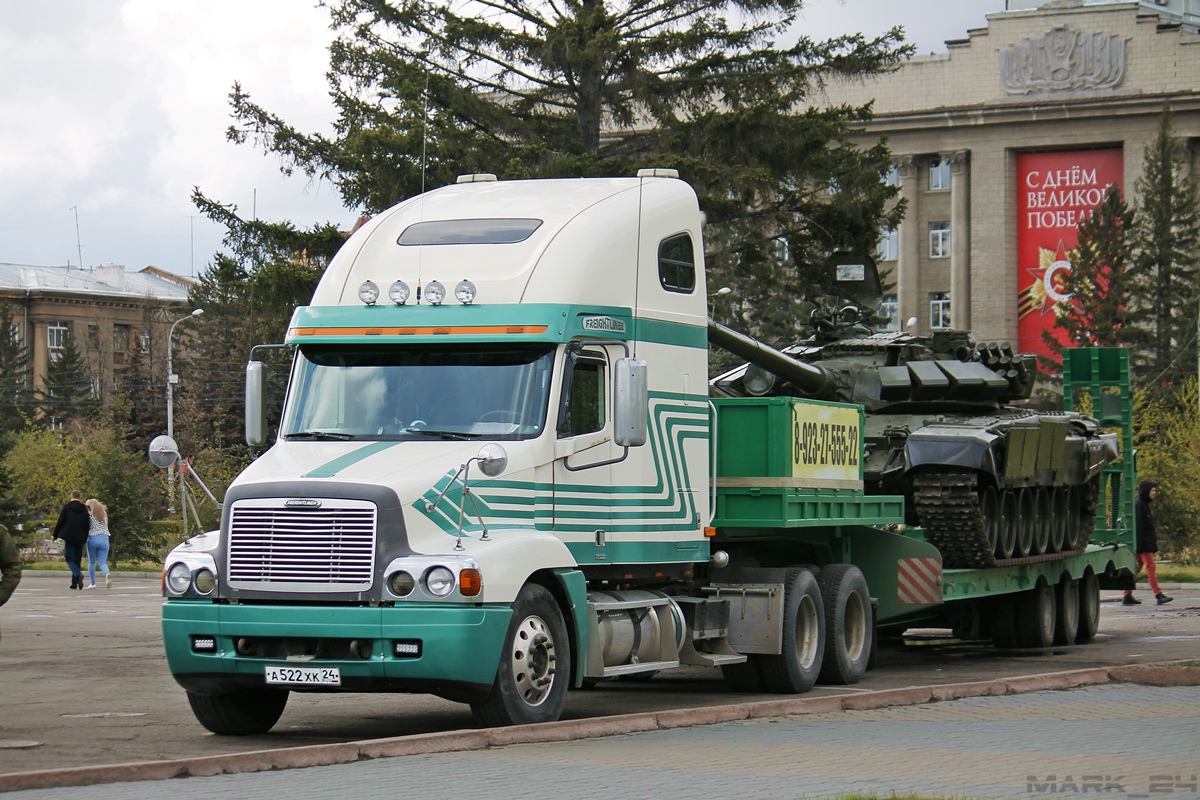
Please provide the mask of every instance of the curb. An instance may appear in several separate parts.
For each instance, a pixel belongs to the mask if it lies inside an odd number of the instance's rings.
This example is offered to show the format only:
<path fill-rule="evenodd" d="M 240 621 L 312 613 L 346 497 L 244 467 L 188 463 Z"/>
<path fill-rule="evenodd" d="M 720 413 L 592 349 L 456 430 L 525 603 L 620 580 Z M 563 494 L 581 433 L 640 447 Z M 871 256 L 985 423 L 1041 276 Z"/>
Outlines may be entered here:
<path fill-rule="evenodd" d="M 500 728 L 451 731 L 345 743 L 308 746 L 174 760 L 44 770 L 0 775 L 0 792 L 257 772 L 350 763 L 378 758 L 457 752 L 518 744 L 558 742 L 761 718 L 864 710 L 956 700 L 969 697 L 1011 695 L 1050 690 L 1064 690 L 1113 683 L 1131 683 L 1155 686 L 1200 685 L 1200 667 L 1139 665 L 1107 668 L 1095 668 L 975 682 L 902 688 L 816 698 L 777 699 L 718 706 L 650 712 Z"/>

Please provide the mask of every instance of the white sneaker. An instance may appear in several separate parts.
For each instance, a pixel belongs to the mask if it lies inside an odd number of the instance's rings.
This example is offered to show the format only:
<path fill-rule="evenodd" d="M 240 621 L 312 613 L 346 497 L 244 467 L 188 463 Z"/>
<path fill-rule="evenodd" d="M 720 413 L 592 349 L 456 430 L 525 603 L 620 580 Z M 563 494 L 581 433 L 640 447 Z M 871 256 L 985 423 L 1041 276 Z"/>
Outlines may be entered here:
<path fill-rule="evenodd" d="M 112 583 L 111 574 L 105 574 L 105 581 L 106 589 L 111 589 Z"/>
<path fill-rule="evenodd" d="M 97 585 L 93 584 L 91 584 L 82 588 L 86 589 L 95 589 Z"/>

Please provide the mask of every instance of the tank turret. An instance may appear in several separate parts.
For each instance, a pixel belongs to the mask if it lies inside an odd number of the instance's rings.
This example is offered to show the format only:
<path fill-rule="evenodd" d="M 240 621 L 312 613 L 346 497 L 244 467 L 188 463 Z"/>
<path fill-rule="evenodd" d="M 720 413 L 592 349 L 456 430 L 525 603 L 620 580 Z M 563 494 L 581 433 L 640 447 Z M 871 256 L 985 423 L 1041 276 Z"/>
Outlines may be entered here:
<path fill-rule="evenodd" d="M 942 551 L 945 567 L 986 567 L 1056 558 L 1085 547 L 1094 524 L 1101 469 L 1119 457 L 1116 434 L 1103 433 L 1095 419 L 1075 412 L 1039 412 L 1011 404 L 1030 397 L 1037 378 L 1036 357 L 1015 353 L 1008 344 L 979 344 L 968 331 L 940 329 L 923 336 L 901 331 L 877 331 L 878 274 L 869 258 L 855 263 L 835 263 L 834 297 L 811 312 L 812 336 L 780 351 L 709 319 L 709 341 L 747 361 L 710 381 L 711 392 L 718 396 L 792 396 L 858 404 L 864 407 L 864 480 L 868 493 L 905 495 L 911 523 L 923 526 L 927 539 Z"/>

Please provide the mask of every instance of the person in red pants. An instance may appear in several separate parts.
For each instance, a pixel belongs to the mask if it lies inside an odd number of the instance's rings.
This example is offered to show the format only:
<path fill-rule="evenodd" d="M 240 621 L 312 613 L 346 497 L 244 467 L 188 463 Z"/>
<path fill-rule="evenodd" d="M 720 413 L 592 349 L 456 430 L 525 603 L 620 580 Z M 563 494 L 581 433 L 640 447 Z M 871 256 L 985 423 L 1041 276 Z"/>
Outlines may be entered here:
<path fill-rule="evenodd" d="M 1151 590 L 1154 592 L 1158 606 L 1171 602 L 1173 598 L 1162 592 L 1157 580 L 1155 554 L 1158 550 L 1155 527 L 1150 506 L 1157 493 L 1157 485 L 1150 481 L 1143 481 L 1139 486 L 1138 495 L 1135 505 L 1135 517 L 1137 573 L 1145 570 Z M 1142 603 L 1133 596 L 1132 590 L 1124 590 L 1123 605 L 1134 605 Z"/>

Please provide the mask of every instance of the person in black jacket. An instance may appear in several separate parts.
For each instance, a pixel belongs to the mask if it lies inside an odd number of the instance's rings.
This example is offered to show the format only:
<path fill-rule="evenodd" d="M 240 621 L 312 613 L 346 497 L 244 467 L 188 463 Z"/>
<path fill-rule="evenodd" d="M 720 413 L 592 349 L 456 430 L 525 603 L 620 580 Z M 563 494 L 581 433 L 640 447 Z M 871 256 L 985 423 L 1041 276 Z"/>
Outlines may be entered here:
<path fill-rule="evenodd" d="M 81 566 L 81 559 L 88 539 L 90 520 L 86 505 L 82 501 L 82 492 L 75 490 L 70 493 L 70 500 L 62 507 L 52 538 L 61 538 L 64 543 L 64 556 L 72 574 L 71 589 L 83 589 L 83 576 Z"/>
<path fill-rule="evenodd" d="M 1135 503 L 1135 522 L 1137 574 L 1145 569 L 1150 587 L 1155 595 L 1158 606 L 1171 602 L 1173 598 L 1166 595 L 1162 592 L 1157 580 L 1155 554 L 1158 550 L 1155 526 L 1152 515 L 1150 505 L 1157 494 L 1157 485 L 1150 481 L 1143 481 L 1139 486 L 1137 499 Z M 1142 603 L 1134 597 L 1132 590 L 1124 590 L 1123 605 L 1134 605 Z"/>

